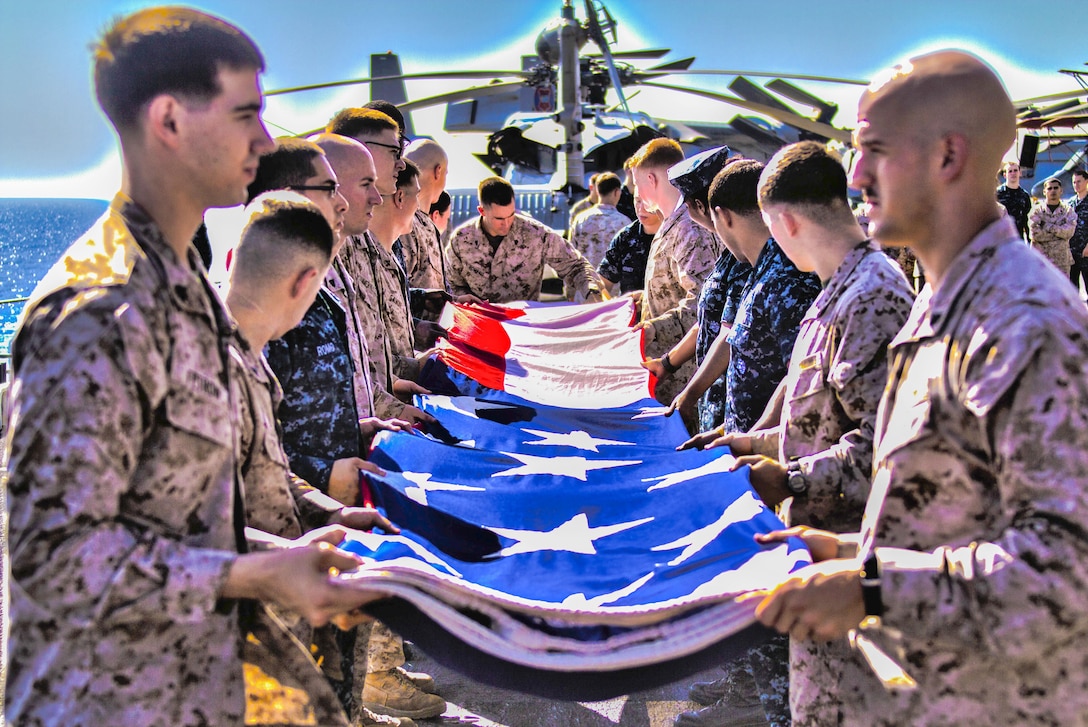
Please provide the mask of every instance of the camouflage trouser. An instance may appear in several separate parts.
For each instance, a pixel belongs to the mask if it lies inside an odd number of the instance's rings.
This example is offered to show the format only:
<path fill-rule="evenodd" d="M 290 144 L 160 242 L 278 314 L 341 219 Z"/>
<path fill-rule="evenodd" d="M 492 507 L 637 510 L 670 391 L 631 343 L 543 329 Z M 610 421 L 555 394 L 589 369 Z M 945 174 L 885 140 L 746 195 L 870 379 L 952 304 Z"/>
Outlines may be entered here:
<path fill-rule="evenodd" d="M 754 689 L 762 705 L 770 727 L 791 727 L 791 717 L 789 703 L 789 636 L 777 635 L 768 641 L 751 649 L 744 655 L 729 664 L 726 668 L 726 678 L 735 694 L 745 694 Z"/>
<path fill-rule="evenodd" d="M 347 714 L 353 714 L 363 688 L 366 674 L 390 670 L 405 663 L 403 640 L 383 623 L 375 621 L 345 632 L 337 630 L 336 641 L 338 645 L 342 680 L 329 679 Z"/>

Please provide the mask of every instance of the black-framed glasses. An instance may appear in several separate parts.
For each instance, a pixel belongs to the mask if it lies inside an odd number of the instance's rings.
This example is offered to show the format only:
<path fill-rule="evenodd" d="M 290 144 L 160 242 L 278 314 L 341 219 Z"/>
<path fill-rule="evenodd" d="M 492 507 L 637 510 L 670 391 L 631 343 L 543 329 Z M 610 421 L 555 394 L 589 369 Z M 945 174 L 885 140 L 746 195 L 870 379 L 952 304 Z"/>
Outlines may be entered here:
<path fill-rule="evenodd" d="M 290 185 L 287 189 L 294 191 L 323 191 L 327 193 L 330 198 L 335 197 L 339 191 L 340 185 L 336 182 L 330 181 L 320 185 Z"/>
<path fill-rule="evenodd" d="M 390 150 L 393 154 L 394 160 L 398 161 L 403 157 L 404 149 L 403 145 L 393 145 L 375 141 L 367 140 L 363 144 L 378 146 Z"/>

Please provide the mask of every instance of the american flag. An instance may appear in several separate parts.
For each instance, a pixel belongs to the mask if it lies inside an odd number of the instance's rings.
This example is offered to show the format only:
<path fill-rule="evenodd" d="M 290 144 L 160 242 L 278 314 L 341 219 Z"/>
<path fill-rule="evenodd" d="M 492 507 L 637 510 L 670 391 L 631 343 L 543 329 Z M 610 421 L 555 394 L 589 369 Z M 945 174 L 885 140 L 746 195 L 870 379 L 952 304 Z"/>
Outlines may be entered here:
<path fill-rule="evenodd" d="M 425 386 L 436 392 L 417 401 L 441 423 L 427 432 L 380 434 L 370 457 L 389 474 L 369 481 L 374 500 L 403 530 L 400 535 L 359 534 L 343 545 L 368 559 L 363 569 L 347 577 L 396 597 L 374 608 L 376 616 L 417 639 L 432 656 L 489 683 L 553 697 L 599 699 L 666 682 L 724 660 L 763 636 L 752 615 L 752 605 L 735 602 L 738 594 L 773 586 L 811 559 L 800 541 L 760 547 L 752 536 L 783 527 L 748 485 L 747 471 L 727 472 L 733 460 L 727 449 L 676 452 L 686 433 L 678 417 L 666 417 L 650 395 L 652 382 L 625 340 L 570 357 L 586 341 L 641 338 L 629 328 L 633 309 L 623 302 L 516 311 L 462 309 L 442 358 L 429 362 Z M 605 382 L 600 398 L 622 405 L 586 407 L 585 376 Z M 481 378 L 492 384 L 514 381 L 518 393 L 484 386 L 471 377 L 475 360 L 485 361 Z M 546 388 L 529 397 L 540 380 Z"/>

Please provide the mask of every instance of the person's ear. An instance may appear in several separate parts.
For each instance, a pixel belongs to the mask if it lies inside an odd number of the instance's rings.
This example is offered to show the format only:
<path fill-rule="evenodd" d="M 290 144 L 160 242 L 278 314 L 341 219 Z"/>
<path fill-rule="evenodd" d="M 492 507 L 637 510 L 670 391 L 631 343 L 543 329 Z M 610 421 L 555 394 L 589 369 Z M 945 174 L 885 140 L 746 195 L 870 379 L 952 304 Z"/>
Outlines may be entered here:
<path fill-rule="evenodd" d="M 150 101 L 145 112 L 145 132 L 160 143 L 170 148 L 175 148 L 180 144 L 179 123 L 179 117 L 184 114 L 184 109 L 177 97 L 167 94 L 160 94 Z"/>
<path fill-rule="evenodd" d="M 319 275 L 319 271 L 315 268 L 311 267 L 307 267 L 296 275 L 295 279 L 291 286 L 290 293 L 292 299 L 297 299 L 306 294 L 315 277 Z"/>
<path fill-rule="evenodd" d="M 947 181 L 952 180 L 960 176 L 966 165 L 968 145 L 966 138 L 961 134 L 949 134 L 941 139 L 939 150 L 941 154 L 941 160 L 939 172 L 941 178 Z"/>

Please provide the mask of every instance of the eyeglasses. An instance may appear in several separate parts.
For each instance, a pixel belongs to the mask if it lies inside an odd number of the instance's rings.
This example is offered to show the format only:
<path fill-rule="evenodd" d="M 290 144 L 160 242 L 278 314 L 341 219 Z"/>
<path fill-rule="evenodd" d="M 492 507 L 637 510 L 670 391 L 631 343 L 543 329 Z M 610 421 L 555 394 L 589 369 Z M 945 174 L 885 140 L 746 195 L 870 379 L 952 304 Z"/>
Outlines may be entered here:
<path fill-rule="evenodd" d="M 362 142 L 368 146 L 372 145 L 387 149 L 391 151 L 393 155 L 394 161 L 398 161 L 402 158 L 404 150 L 403 145 L 394 145 L 368 140 L 369 141 Z"/>
<path fill-rule="evenodd" d="M 338 194 L 340 187 L 338 183 L 330 181 L 320 185 L 294 185 L 288 186 L 288 189 L 294 191 L 323 191 L 327 193 L 330 198 L 334 198 Z"/>

